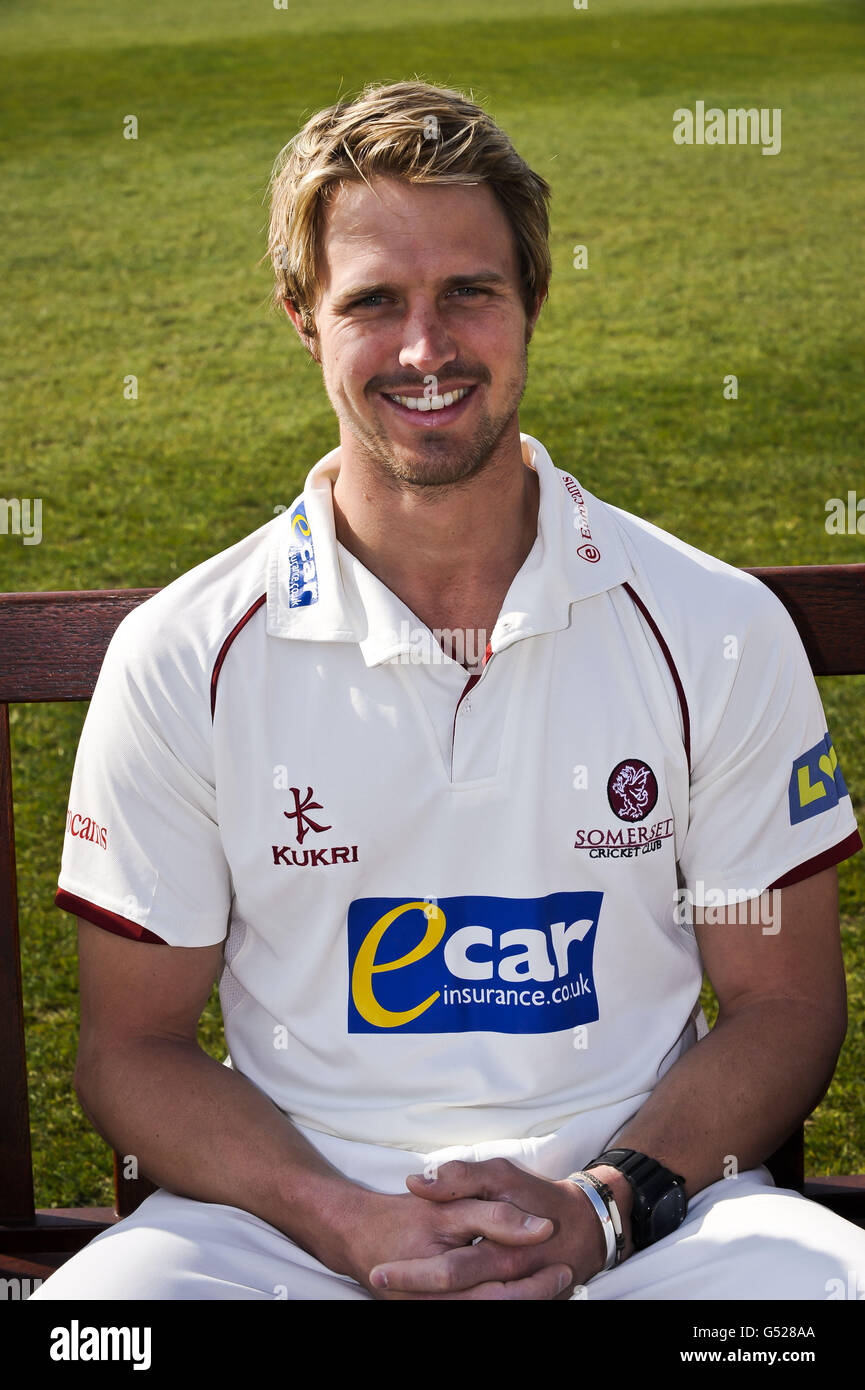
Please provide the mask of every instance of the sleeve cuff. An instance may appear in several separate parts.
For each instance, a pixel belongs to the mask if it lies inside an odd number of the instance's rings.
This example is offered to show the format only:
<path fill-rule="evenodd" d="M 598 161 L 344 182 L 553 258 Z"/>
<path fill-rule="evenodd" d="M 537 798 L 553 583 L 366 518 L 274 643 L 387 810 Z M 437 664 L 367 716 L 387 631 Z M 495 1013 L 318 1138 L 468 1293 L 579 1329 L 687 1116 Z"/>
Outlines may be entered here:
<path fill-rule="evenodd" d="M 863 842 L 857 829 L 836 845 L 807 860 L 790 870 L 780 878 L 768 885 L 767 891 L 774 889 L 781 889 L 808 878 L 821 871 L 845 860 L 863 848 Z"/>
<path fill-rule="evenodd" d="M 168 945 L 163 939 L 143 926 L 66 891 L 60 887 L 55 895 L 55 905 L 112 933 L 130 939 L 157 944 Z"/>

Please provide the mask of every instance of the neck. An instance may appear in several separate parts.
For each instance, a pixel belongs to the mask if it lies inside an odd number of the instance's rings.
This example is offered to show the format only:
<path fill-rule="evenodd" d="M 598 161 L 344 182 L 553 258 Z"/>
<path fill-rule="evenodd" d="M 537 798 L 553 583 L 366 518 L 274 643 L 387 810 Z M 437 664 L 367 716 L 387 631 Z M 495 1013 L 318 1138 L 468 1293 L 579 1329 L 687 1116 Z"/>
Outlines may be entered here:
<path fill-rule="evenodd" d="M 451 486 L 419 487 L 382 475 L 381 467 L 340 450 L 340 470 L 332 492 L 337 539 L 426 622 L 426 614 L 491 606 L 502 599 L 536 539 L 539 492 L 537 473 L 524 463 L 518 434 L 515 443 L 495 454 L 473 477 Z"/>

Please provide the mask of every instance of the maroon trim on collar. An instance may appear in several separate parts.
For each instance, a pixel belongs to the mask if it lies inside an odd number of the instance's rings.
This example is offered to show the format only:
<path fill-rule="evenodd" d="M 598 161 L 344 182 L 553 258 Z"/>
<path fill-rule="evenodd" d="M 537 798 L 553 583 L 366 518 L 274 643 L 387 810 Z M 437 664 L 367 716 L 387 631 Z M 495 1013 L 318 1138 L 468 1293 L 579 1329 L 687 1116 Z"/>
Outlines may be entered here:
<path fill-rule="evenodd" d="M 59 889 L 55 897 L 55 905 L 112 933 L 127 938 L 155 944 L 168 944 L 162 938 L 136 923 L 102 908 L 63 889 Z"/>
<path fill-rule="evenodd" d="M 245 625 L 265 602 L 267 597 L 266 593 L 259 597 L 236 624 L 224 641 L 215 662 L 211 678 L 210 687 L 211 718 L 214 718 L 217 686 L 222 667 L 231 645 Z"/>
<path fill-rule="evenodd" d="M 691 768 L 690 719 L 688 706 L 682 682 L 669 648 L 657 624 L 640 598 L 631 587 L 629 583 L 624 582 L 623 587 L 639 609 L 653 633 L 659 645 L 669 667 L 676 690 L 681 712 L 683 727 L 683 738 L 689 772 Z"/>
<path fill-rule="evenodd" d="M 767 890 L 784 888 L 808 878 L 825 869 L 846 860 L 864 847 L 858 828 L 836 845 L 805 861 L 768 886 Z"/>

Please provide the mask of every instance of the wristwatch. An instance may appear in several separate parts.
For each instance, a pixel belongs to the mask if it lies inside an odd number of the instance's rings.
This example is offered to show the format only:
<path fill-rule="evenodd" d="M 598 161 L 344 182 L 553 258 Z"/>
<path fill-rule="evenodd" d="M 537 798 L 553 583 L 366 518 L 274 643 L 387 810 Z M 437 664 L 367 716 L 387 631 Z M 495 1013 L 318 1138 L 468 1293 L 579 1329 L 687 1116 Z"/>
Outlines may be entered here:
<path fill-rule="evenodd" d="M 618 1169 L 628 1180 L 633 1192 L 633 1202 L 631 1214 L 632 1235 L 635 1249 L 644 1249 L 677 1229 L 687 1214 L 686 1179 L 666 1168 L 652 1158 L 631 1149 L 610 1149 L 584 1166 L 584 1171 L 604 1164 Z"/>

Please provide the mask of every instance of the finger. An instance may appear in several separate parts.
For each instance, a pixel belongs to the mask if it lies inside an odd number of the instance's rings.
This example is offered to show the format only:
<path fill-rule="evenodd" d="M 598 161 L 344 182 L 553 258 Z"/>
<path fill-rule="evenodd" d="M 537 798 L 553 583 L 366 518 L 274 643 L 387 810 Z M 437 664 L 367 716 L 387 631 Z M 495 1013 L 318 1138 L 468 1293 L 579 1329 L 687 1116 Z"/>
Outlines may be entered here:
<path fill-rule="evenodd" d="M 508 1194 L 505 1189 L 519 1176 L 519 1170 L 508 1161 L 499 1159 L 474 1162 L 453 1160 L 420 1174 L 410 1174 L 406 1180 L 407 1186 L 416 1194 L 438 1201 L 451 1201 L 461 1197 L 477 1197 L 491 1200 Z"/>
<path fill-rule="evenodd" d="M 436 1217 L 436 1226 L 440 1233 L 464 1244 L 479 1236 L 506 1246 L 541 1244 L 553 1234 L 555 1227 L 553 1220 L 521 1209 L 509 1201 L 481 1201 L 474 1198 L 449 1202 Z"/>
<path fill-rule="evenodd" d="M 423 1293 L 441 1294 L 465 1291 L 482 1284 L 515 1282 L 531 1276 L 539 1270 L 552 1267 L 559 1271 L 562 1267 L 561 1262 L 555 1263 L 541 1250 L 503 1246 L 490 1241 L 481 1240 L 478 1244 L 458 1247 L 432 1256 L 382 1262 L 370 1273 L 370 1283 L 374 1288 Z"/>
<path fill-rule="evenodd" d="M 540 1271 L 522 1280 L 505 1283 L 490 1283 L 451 1297 L 455 1299 L 493 1301 L 549 1301 L 555 1299 L 573 1284 L 573 1272 L 568 1266 L 554 1266 Z"/>
<path fill-rule="evenodd" d="M 454 1262 L 450 1269 L 445 1264 L 449 1256 L 397 1262 L 379 1266 L 372 1271 L 370 1282 L 376 1290 L 389 1299 L 453 1300 L 460 1299 L 501 1301 L 506 1300 L 552 1300 L 564 1295 L 573 1283 L 573 1272 L 567 1265 L 555 1264 L 511 1278 L 496 1277 L 492 1270 L 485 1275 L 479 1264 L 472 1266 L 469 1260 L 462 1259 Z M 452 1255 L 470 1255 L 476 1247 L 469 1250 L 451 1252 Z"/>
<path fill-rule="evenodd" d="M 467 1184 L 458 1191 L 455 1185 L 442 1179 L 438 1172 L 432 1175 L 422 1174 L 409 1174 L 406 1179 L 406 1186 L 414 1195 L 421 1196 L 430 1200 L 445 1203 L 453 1200 L 458 1196 L 481 1196 L 486 1195 L 476 1187 L 472 1187 Z"/>
<path fill-rule="evenodd" d="M 535 1271 L 537 1256 L 533 1250 L 527 1252 L 497 1245 L 487 1240 L 477 1244 L 459 1247 L 434 1256 L 384 1262 L 371 1271 L 370 1282 L 373 1287 L 409 1292 L 441 1294 L 463 1291 L 483 1283 L 511 1281 L 530 1275 Z"/>

